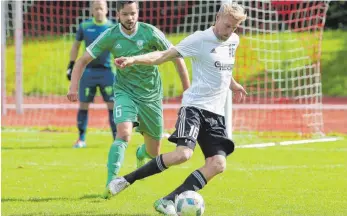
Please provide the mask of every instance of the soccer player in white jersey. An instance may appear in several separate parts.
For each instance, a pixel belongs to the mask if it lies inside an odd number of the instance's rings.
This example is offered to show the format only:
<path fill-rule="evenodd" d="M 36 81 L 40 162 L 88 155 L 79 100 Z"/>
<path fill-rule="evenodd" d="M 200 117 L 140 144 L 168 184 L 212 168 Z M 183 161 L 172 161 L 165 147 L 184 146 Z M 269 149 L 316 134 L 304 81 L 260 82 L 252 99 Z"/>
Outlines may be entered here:
<path fill-rule="evenodd" d="M 232 78 L 232 69 L 235 62 L 235 55 L 236 49 L 239 44 L 239 37 L 234 32 L 240 24 L 247 16 L 243 7 L 235 3 L 224 3 L 217 14 L 215 25 L 204 31 L 198 31 L 184 39 L 175 47 L 165 51 L 158 51 L 138 56 L 116 58 L 115 62 L 118 67 L 123 68 L 135 64 L 157 65 L 179 56 L 192 58 L 193 70 L 191 87 L 184 92 L 181 109 L 180 109 L 175 131 L 168 140 L 177 144 L 175 151 L 157 156 L 145 165 L 129 174 L 115 179 L 109 184 L 110 193 L 115 195 L 136 181 L 161 172 L 171 166 L 183 163 L 191 158 L 197 141 L 206 159 L 204 166 L 190 174 L 182 184 L 168 195 L 156 201 L 153 205 L 157 211 L 166 215 L 176 215 L 174 204 L 175 196 L 187 190 L 200 190 L 215 176 L 226 169 L 226 157 L 234 151 L 234 143 L 227 136 L 224 115 L 224 107 L 229 88 L 235 95 L 236 99 L 241 100 L 247 93 L 243 87 Z"/>

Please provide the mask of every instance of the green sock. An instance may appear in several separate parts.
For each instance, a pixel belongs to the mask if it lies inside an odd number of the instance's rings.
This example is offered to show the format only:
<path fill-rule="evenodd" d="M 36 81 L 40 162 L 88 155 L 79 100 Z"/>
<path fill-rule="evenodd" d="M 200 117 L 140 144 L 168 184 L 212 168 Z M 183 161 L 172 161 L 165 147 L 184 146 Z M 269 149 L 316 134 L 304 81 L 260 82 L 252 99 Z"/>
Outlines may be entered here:
<path fill-rule="evenodd" d="M 153 157 L 148 154 L 146 150 L 146 145 L 144 144 L 142 144 L 136 153 L 137 158 L 141 160 L 145 158 L 153 159 Z"/>
<path fill-rule="evenodd" d="M 107 181 L 106 185 L 108 185 L 110 181 L 116 177 L 117 176 L 122 165 L 124 160 L 125 151 L 127 147 L 127 142 L 121 139 L 117 138 L 113 143 L 111 146 L 110 151 L 109 149 L 107 168 L 108 166 L 108 174 Z"/>

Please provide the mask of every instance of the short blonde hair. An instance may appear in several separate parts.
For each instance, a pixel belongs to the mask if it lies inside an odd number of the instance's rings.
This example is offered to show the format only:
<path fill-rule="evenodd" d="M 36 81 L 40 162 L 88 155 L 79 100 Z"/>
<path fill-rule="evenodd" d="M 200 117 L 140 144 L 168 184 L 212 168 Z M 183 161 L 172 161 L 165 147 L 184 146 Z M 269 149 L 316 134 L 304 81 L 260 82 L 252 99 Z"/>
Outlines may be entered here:
<path fill-rule="evenodd" d="M 219 15 L 229 15 L 233 16 L 236 20 L 241 21 L 245 21 L 247 17 L 247 14 L 243 6 L 240 5 L 236 3 L 223 3 L 220 8 L 218 14 Z"/>
<path fill-rule="evenodd" d="M 107 10 L 107 0 L 93 0 L 91 5 L 93 8 L 96 3 L 104 4 L 106 7 Z"/>

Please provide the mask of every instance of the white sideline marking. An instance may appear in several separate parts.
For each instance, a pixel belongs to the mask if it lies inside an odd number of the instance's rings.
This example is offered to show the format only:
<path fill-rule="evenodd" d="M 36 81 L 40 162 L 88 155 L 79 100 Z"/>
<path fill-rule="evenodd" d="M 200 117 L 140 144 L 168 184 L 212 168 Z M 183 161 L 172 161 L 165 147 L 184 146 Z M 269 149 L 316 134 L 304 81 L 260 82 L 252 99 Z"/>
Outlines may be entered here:
<path fill-rule="evenodd" d="M 275 143 L 261 143 L 257 144 L 252 144 L 244 145 L 236 146 L 236 148 L 262 148 L 267 147 L 274 146 L 277 144 Z"/>
<path fill-rule="evenodd" d="M 237 110 L 239 109 L 244 110 L 242 109 L 251 110 L 255 109 L 266 110 L 289 110 L 287 109 L 294 110 L 311 109 L 334 110 L 347 110 L 347 105 L 335 104 L 324 104 L 320 105 L 310 104 L 312 105 L 306 104 L 233 104 L 232 107 Z M 77 109 L 79 104 L 23 104 L 23 109 L 64 109 L 62 110 L 69 109 Z M 179 104 L 163 104 L 164 109 L 178 109 L 182 106 Z M 105 104 L 91 104 L 89 108 L 96 109 L 105 109 Z M 16 104 L 5 104 L 6 109 L 16 109 Z"/>
<path fill-rule="evenodd" d="M 341 140 L 341 138 L 337 138 L 333 137 L 331 138 L 323 138 L 317 139 L 305 140 L 289 141 L 283 141 L 278 144 L 282 145 L 295 145 L 311 143 L 318 142 L 329 142 Z"/>
<path fill-rule="evenodd" d="M 326 165 L 317 166 L 299 165 L 287 165 L 269 166 L 262 166 L 250 168 L 240 168 L 234 167 L 230 168 L 233 170 L 242 171 L 273 171 L 289 169 L 313 169 L 317 168 L 321 169 L 328 168 L 330 169 L 335 168 L 342 168 L 346 166 L 347 165 L 341 164 L 333 164 L 329 165 L 330 164 Z"/>
<path fill-rule="evenodd" d="M 285 149 L 287 151 L 298 151 L 315 152 L 347 152 L 347 148 L 342 148 L 326 149 L 325 148 L 319 149 L 315 148 L 311 147 L 312 148 L 308 147 L 302 147 L 298 148 L 293 147 Z"/>
<path fill-rule="evenodd" d="M 335 137 L 332 137 L 328 138 L 324 138 L 305 140 L 300 140 L 288 141 L 284 141 L 280 142 L 277 144 L 274 142 L 267 143 L 251 144 L 236 146 L 236 148 L 262 148 L 276 146 L 280 146 L 295 145 L 306 144 L 318 142 L 332 142 L 337 141 L 342 139 L 343 138 Z"/>

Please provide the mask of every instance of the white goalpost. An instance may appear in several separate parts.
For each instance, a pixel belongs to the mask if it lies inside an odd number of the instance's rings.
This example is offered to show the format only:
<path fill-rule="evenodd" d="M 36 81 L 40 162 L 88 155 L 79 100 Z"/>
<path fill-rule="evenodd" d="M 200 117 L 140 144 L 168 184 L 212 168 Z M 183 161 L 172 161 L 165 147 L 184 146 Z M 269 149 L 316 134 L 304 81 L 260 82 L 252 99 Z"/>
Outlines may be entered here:
<path fill-rule="evenodd" d="M 7 2 L 3 1 L 1 3 L 1 113 L 2 115 L 6 115 L 6 106 L 5 108 L 6 100 L 6 81 L 5 83 L 6 78 L 5 74 L 6 67 L 5 63 L 7 62 L 5 61 L 6 55 L 6 43 L 5 24 L 5 7 L 6 3 Z"/>
<path fill-rule="evenodd" d="M 259 1 L 233 0 L 244 6 L 249 17 L 236 32 L 240 37 L 240 45 L 236 54 L 236 62 L 233 72 L 234 78 L 244 86 L 249 94 L 243 103 L 233 103 L 230 91 L 225 108 L 226 125 L 230 136 L 238 145 L 251 144 L 260 144 L 265 145 L 293 143 L 313 140 L 332 141 L 325 136 L 326 131 L 324 117 L 337 112 L 347 114 L 347 105 L 322 105 L 321 55 L 321 45 L 326 15 L 330 1 L 279 1 L 263 0 Z M 79 23 L 90 17 L 90 1 L 2 1 L 5 28 L 0 31 L 5 38 L 2 43 L 2 61 L 6 66 L 6 70 L 2 69 L 2 77 L 6 77 L 6 84 L 2 78 L 3 87 L 2 96 L 2 129 L 22 129 L 33 128 L 38 131 L 52 128 L 59 131 L 75 131 L 77 104 L 69 103 L 65 97 L 69 83 L 66 79 L 65 73 L 69 58 L 69 53 Z M 213 25 L 218 10 L 223 1 L 218 0 L 208 1 L 140 1 L 140 21 L 155 25 L 165 33 L 171 42 L 175 44 L 188 35 L 197 30 L 203 30 Z M 164 106 L 165 128 L 168 133 L 173 130 L 180 104 L 182 89 L 178 76 L 172 64 L 168 63 L 160 67 L 164 90 Z M 99 96 L 91 107 L 89 127 L 102 131 L 108 129 L 108 117 L 103 103 Z M 109 18 L 115 21 L 115 9 L 116 1 L 109 1 Z M 191 63 L 187 59 L 188 69 Z"/>

